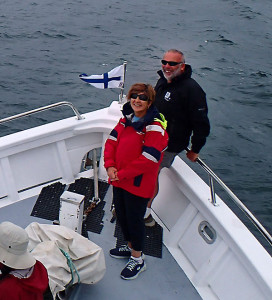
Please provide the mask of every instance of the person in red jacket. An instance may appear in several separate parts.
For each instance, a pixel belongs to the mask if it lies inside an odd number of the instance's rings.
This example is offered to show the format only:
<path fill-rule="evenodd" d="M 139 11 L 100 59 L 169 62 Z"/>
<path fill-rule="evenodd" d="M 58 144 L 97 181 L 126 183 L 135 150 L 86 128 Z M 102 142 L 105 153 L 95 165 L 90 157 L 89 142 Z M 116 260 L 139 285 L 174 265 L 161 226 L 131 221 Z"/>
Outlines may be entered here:
<path fill-rule="evenodd" d="M 133 84 L 128 93 L 128 102 L 124 104 L 122 112 L 124 116 L 111 132 L 105 144 L 104 157 L 104 165 L 107 171 L 109 177 L 109 181 L 113 186 L 113 202 L 115 206 L 116 216 L 125 239 L 128 243 L 127 245 L 110 250 L 110 256 L 117 258 L 129 258 L 128 263 L 121 273 L 122 279 L 134 279 L 147 268 L 144 259 L 143 248 L 145 233 L 144 217 L 147 203 L 154 193 L 159 167 L 163 156 L 163 152 L 167 147 L 168 139 L 168 135 L 166 131 L 166 121 L 153 104 L 155 97 L 155 91 L 151 85 L 142 83 Z"/>
<path fill-rule="evenodd" d="M 27 233 L 24 229 L 10 222 L 2 222 L 0 225 L 0 268 L 1 272 L 0 277 L 0 300 L 43 300 L 45 295 L 48 291 L 49 287 L 48 282 L 48 276 L 47 271 L 41 262 L 37 261 L 28 251 L 27 248 L 29 240 Z"/>

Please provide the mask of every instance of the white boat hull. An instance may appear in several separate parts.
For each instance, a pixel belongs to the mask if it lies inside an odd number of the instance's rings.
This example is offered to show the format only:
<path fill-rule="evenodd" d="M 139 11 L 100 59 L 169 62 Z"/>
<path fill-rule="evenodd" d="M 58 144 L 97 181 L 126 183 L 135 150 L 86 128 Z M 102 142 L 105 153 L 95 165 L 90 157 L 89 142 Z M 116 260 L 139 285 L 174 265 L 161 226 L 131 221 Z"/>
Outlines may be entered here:
<path fill-rule="evenodd" d="M 266 251 L 244 225 L 231 211 L 219 197 L 217 197 L 218 207 L 210 204 L 210 190 L 206 183 L 181 160 L 178 156 L 170 169 L 163 169 L 160 176 L 160 192 L 152 206 L 154 216 L 164 229 L 164 243 L 175 259 L 191 281 L 203 299 L 272 299 L 272 259 Z M 120 104 L 115 102 L 108 108 L 85 114 L 83 120 L 78 120 L 73 117 L 0 138 L 0 207 L 9 205 L 40 193 L 41 189 L 50 182 L 59 181 L 66 184 L 70 183 L 80 176 L 92 176 L 92 170 L 80 173 L 83 156 L 92 149 L 102 147 L 110 131 L 116 123 L 120 116 Z M 100 179 L 106 180 L 107 176 L 101 160 L 98 172 Z"/>

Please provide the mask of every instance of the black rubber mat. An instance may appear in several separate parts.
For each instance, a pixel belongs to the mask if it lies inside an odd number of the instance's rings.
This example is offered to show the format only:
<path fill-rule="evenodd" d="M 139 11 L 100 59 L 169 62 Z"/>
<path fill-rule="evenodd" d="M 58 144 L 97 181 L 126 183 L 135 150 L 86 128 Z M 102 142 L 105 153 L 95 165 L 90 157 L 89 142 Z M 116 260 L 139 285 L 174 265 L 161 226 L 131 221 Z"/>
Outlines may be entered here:
<path fill-rule="evenodd" d="M 36 202 L 32 211 L 31 216 L 33 216 L 53 221 L 59 219 L 60 197 L 63 192 L 66 186 L 58 182 L 43 188 Z M 105 203 L 103 200 L 108 189 L 109 185 L 105 182 L 100 181 L 98 182 L 99 196 L 101 202 L 89 213 L 85 221 L 82 226 L 82 235 L 87 237 L 87 230 L 95 233 L 100 233 L 103 227 L 103 223 L 104 209 Z M 69 185 L 68 191 L 83 195 L 85 196 L 84 201 L 84 210 L 90 205 L 90 201 L 94 196 L 94 183 L 93 179 L 85 178 L 80 178 L 73 183 Z"/>
<path fill-rule="evenodd" d="M 162 235 L 163 231 L 161 226 L 160 225 L 156 223 L 155 226 L 151 227 L 146 227 L 146 232 L 144 246 L 143 252 L 147 255 L 149 255 L 155 257 L 162 258 Z M 126 244 L 126 242 L 124 239 L 121 229 L 121 228 L 117 221 L 116 223 L 114 236 L 117 238 L 116 247 L 119 247 Z"/>
<path fill-rule="evenodd" d="M 88 215 L 84 223 L 82 224 L 86 226 L 86 230 L 89 231 L 100 234 L 103 228 L 103 222 L 102 220 L 104 216 L 105 212 L 103 209 L 105 205 L 105 201 L 101 201 Z"/>
<path fill-rule="evenodd" d="M 95 233 L 100 234 L 103 228 L 103 224 L 104 225 L 102 220 L 104 216 L 105 212 L 103 209 L 105 205 L 105 201 L 100 200 L 102 201 L 88 214 L 86 219 L 82 224 L 82 236 L 83 236 L 88 238 L 88 234 L 87 231 L 90 231 Z M 88 207 L 90 201 L 86 200 L 84 202 L 84 209 Z"/>
<path fill-rule="evenodd" d="M 34 206 L 32 211 L 31 216 L 38 217 L 44 219 L 53 221 L 59 219 L 60 197 L 64 191 L 65 187 L 66 186 L 60 183 L 61 182 L 57 182 L 55 183 L 50 185 L 43 188 Z"/>

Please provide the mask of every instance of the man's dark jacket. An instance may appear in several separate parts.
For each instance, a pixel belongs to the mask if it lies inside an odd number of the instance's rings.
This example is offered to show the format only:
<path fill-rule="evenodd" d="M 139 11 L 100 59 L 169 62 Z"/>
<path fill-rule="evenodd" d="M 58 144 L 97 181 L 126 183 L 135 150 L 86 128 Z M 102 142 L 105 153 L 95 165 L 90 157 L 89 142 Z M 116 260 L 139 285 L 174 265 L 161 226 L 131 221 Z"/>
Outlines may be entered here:
<path fill-rule="evenodd" d="M 206 94 L 195 80 L 191 78 L 192 71 L 191 66 L 186 64 L 184 73 L 174 78 L 171 83 L 167 83 L 162 71 L 159 71 L 160 78 L 155 87 L 156 93 L 155 104 L 159 111 L 164 114 L 165 117 L 168 122 L 167 126 L 167 130 L 169 137 L 168 150 L 166 151 L 179 153 L 189 145 L 191 134 L 191 148 L 194 153 L 199 153 L 200 149 L 206 144 L 206 138 L 209 134 L 210 130 L 210 123 L 207 115 L 208 111 L 206 100 Z"/>

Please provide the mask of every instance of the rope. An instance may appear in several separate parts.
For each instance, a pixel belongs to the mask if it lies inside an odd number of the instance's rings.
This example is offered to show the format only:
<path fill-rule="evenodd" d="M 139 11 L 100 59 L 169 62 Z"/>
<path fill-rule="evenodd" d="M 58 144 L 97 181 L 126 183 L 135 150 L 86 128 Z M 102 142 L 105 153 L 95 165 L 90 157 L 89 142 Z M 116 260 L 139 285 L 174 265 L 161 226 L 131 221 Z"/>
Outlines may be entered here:
<path fill-rule="evenodd" d="M 70 282 L 68 283 L 66 287 L 68 287 L 72 285 L 73 285 L 74 281 L 74 272 L 75 272 L 78 278 L 78 283 L 80 283 L 80 277 L 78 272 L 69 254 L 63 250 L 64 249 L 59 248 L 62 253 L 66 258 L 67 259 L 67 263 L 70 269 L 72 278 Z"/>

